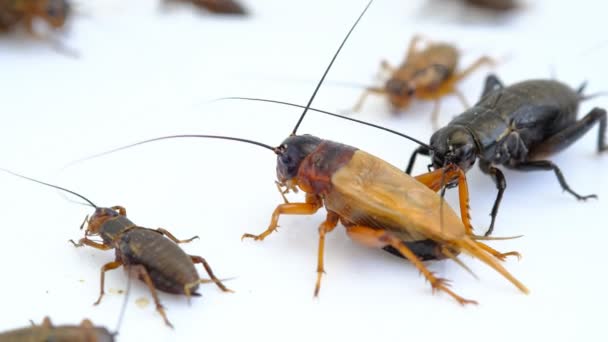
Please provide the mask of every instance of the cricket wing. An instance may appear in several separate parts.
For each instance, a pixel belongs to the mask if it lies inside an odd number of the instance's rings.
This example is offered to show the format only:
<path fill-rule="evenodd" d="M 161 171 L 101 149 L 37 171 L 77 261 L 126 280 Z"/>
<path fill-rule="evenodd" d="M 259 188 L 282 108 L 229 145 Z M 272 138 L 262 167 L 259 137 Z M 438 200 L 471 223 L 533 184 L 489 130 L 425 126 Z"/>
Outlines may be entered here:
<path fill-rule="evenodd" d="M 465 228 L 461 220 L 447 203 L 440 205 L 442 199 L 438 194 L 392 165 L 364 151 L 358 150 L 347 164 L 335 172 L 331 179 L 332 189 L 325 199 L 327 208 L 337 213 L 347 222 L 357 225 L 364 225 L 372 228 L 385 229 L 392 232 L 404 241 L 431 239 L 438 241 L 448 241 L 462 237 L 465 233 Z M 439 215 L 441 206 L 444 214 Z"/>

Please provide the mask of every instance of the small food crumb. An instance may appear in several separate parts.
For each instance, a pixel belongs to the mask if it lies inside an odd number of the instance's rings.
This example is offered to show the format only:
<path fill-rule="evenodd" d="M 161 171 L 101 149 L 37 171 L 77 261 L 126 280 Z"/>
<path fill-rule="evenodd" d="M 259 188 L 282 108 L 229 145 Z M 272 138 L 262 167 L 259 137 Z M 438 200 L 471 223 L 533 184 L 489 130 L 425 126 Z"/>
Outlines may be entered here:
<path fill-rule="evenodd" d="M 123 294 L 124 292 L 124 290 L 120 289 L 116 289 L 110 288 L 109 291 L 110 293 L 115 294 Z"/>
<path fill-rule="evenodd" d="M 135 302 L 137 306 L 143 309 L 149 305 L 149 300 L 145 297 L 139 297 Z"/>

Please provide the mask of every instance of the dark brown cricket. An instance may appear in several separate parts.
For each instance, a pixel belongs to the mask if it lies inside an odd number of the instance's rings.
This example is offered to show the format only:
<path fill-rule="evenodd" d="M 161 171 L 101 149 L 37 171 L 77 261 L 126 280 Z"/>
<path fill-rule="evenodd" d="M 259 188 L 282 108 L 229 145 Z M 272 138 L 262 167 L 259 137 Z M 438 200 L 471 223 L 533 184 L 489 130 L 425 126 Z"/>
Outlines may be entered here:
<path fill-rule="evenodd" d="M 29 327 L 16 329 L 0 333 L 0 342 L 39 342 L 43 341 L 64 342 L 114 342 L 116 333 L 111 333 L 106 327 L 95 326 L 87 319 L 83 320 L 80 325 L 64 325 L 56 326 L 52 325 L 49 317 L 45 317 L 41 325 L 33 325 Z"/>
<path fill-rule="evenodd" d="M 134 276 L 146 283 L 152 295 L 158 311 L 167 325 L 172 327 L 157 296 L 157 289 L 169 293 L 189 296 L 200 296 L 197 292 L 199 284 L 213 282 L 223 291 L 232 293 L 213 273 L 211 268 L 204 258 L 187 254 L 177 245 L 197 239 L 198 235 L 186 240 L 179 240 L 167 230 L 162 228 L 151 229 L 138 226 L 126 217 L 126 208 L 119 206 L 114 206 L 109 208 L 99 207 L 85 197 L 71 190 L 47 183 L 4 169 L 0 169 L 15 176 L 70 193 L 84 200 L 96 210 L 91 217 L 86 217 L 80 228 L 87 224 L 84 237 L 77 242 L 69 241 L 77 247 L 88 246 L 102 250 L 115 250 L 115 260 L 106 264 L 101 268 L 100 293 L 95 305 L 99 304 L 104 294 L 104 282 L 105 272 L 124 265 L 130 276 Z M 211 280 L 201 279 L 194 266 L 198 263 L 202 264 Z M 88 238 L 92 236 L 100 236 L 103 242 L 97 242 Z"/>

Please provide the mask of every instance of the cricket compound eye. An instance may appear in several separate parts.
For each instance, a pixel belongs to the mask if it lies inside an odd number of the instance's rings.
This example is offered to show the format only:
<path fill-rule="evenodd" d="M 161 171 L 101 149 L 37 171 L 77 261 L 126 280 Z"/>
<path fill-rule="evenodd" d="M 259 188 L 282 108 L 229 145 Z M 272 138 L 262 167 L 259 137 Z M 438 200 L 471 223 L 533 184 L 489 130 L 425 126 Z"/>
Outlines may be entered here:
<path fill-rule="evenodd" d="M 277 156 L 277 178 L 282 183 L 297 176 L 298 170 L 303 160 L 318 147 L 321 142 L 321 139 L 310 135 L 302 135 L 300 136 L 291 136 L 284 141 L 279 148 L 280 152 Z"/>

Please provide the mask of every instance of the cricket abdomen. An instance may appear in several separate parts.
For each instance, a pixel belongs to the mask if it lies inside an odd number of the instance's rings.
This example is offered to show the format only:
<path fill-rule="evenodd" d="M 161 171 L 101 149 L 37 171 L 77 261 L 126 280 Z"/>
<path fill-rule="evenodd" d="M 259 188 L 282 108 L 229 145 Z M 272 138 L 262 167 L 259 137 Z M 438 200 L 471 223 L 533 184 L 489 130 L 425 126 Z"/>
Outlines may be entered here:
<path fill-rule="evenodd" d="M 175 294 L 184 294 L 184 286 L 195 282 L 200 278 L 190 257 L 176 244 L 169 240 L 159 233 L 153 230 L 137 227 L 126 232 L 121 236 L 118 248 L 117 253 L 125 265 L 141 265 L 145 267 L 156 288 L 162 291 Z M 195 292 L 198 286 L 191 288 L 192 294 L 196 296 Z"/>

